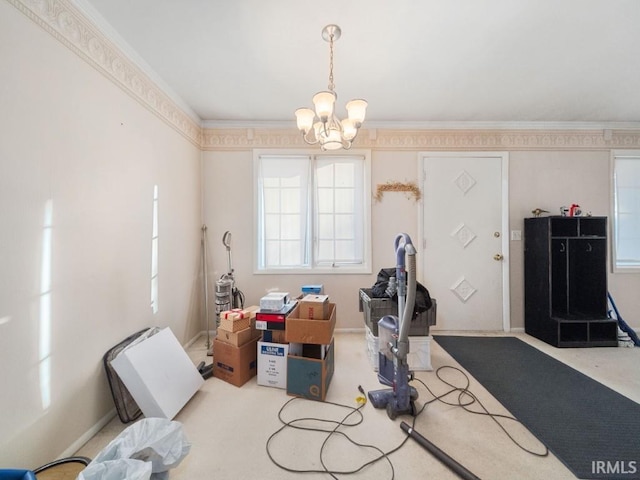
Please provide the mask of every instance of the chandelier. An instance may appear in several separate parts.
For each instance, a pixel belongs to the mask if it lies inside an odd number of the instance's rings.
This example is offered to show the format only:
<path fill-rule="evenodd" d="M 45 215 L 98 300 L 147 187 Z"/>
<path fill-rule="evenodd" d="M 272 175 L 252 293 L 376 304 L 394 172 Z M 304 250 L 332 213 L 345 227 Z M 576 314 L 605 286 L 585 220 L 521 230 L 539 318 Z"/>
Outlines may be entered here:
<path fill-rule="evenodd" d="M 334 90 L 333 67 L 334 43 L 340 38 L 341 30 L 338 25 L 327 25 L 322 31 L 322 38 L 330 44 L 329 80 L 328 90 L 319 92 L 312 97 L 315 111 L 309 108 L 300 108 L 295 111 L 298 129 L 302 132 L 303 139 L 308 144 L 320 144 L 321 150 L 336 150 L 342 148 L 349 150 L 364 120 L 367 104 L 364 99 L 354 99 L 346 104 L 347 118 L 339 120 L 335 113 L 335 103 L 337 96 Z"/>

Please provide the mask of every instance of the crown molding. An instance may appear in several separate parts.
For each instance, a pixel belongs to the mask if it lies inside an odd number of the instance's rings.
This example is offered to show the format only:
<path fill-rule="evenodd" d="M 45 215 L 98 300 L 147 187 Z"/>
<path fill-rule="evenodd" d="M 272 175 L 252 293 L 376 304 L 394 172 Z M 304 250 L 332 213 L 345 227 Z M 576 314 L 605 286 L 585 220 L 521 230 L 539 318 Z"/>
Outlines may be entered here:
<path fill-rule="evenodd" d="M 12 5 L 105 76 L 145 107 L 158 116 L 194 144 L 200 147 L 202 131 L 199 121 L 195 121 L 137 65 L 127 57 L 117 45 L 106 37 L 94 23 L 78 8 L 66 0 L 6 0 Z"/>
<path fill-rule="evenodd" d="M 528 150 L 605 150 L 622 148 L 633 149 L 640 148 L 640 130 L 516 130 L 435 130 L 362 129 L 354 143 L 354 148 L 367 148 L 377 150 L 408 151 L 422 151 L 435 150 L 439 151 Z M 256 148 L 302 148 L 307 147 L 299 133 L 293 129 L 219 129 L 203 128 L 201 148 L 206 151 L 217 150 L 244 150 Z"/>
<path fill-rule="evenodd" d="M 82 13 L 86 17 L 96 26 L 100 33 L 113 43 L 130 61 L 138 67 L 196 123 L 201 124 L 201 120 L 199 116 L 155 71 L 102 16 L 88 0 L 70 0 Z"/>
<path fill-rule="evenodd" d="M 533 121 L 529 122 L 519 121 L 448 121 L 444 122 L 430 121 L 390 121 L 366 120 L 366 126 L 370 129 L 413 130 L 552 130 L 629 130 L 640 129 L 640 122 L 601 122 Z M 279 120 L 263 120 L 259 121 L 239 120 L 202 120 L 203 129 L 219 129 L 223 130 L 236 129 L 284 129 L 297 128 L 295 118 L 287 121 Z"/>

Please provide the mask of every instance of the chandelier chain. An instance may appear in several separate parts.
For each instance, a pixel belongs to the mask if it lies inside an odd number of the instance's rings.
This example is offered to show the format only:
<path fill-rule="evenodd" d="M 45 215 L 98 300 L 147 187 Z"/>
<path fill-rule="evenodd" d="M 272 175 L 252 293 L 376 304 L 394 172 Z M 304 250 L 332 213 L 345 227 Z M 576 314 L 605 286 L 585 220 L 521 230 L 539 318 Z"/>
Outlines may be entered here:
<path fill-rule="evenodd" d="M 330 61 L 329 80 L 328 89 L 333 92 L 335 89 L 334 79 L 333 74 L 333 69 L 334 47 L 334 35 L 332 32 L 330 35 Z"/>

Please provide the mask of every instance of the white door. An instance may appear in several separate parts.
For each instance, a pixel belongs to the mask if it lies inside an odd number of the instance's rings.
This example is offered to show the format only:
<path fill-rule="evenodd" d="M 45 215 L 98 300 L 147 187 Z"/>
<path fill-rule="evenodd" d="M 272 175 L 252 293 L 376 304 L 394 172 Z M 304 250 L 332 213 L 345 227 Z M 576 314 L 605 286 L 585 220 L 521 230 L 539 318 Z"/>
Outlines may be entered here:
<path fill-rule="evenodd" d="M 429 152 L 422 154 L 424 200 L 422 233 L 423 237 L 423 268 L 420 277 L 437 303 L 437 330 L 500 331 L 509 329 L 508 266 L 508 158 L 506 153 Z"/>

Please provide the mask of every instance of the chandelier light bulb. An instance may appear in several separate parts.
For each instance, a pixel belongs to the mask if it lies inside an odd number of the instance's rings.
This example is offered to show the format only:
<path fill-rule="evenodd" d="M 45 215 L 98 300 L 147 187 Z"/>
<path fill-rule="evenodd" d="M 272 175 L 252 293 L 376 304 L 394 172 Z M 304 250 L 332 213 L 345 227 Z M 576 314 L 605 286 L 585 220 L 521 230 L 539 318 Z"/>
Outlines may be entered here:
<path fill-rule="evenodd" d="M 348 118 L 341 121 L 343 134 L 344 138 L 349 141 L 353 140 L 357 134 L 357 129 L 352 121 Z"/>
<path fill-rule="evenodd" d="M 358 128 L 364 121 L 366 110 L 368 103 L 364 100 L 360 99 L 352 100 L 346 104 L 346 108 L 348 113 L 348 117 Z"/>
<path fill-rule="evenodd" d="M 314 111 L 308 108 L 300 108 L 295 111 L 297 121 L 297 125 L 298 129 L 302 131 L 306 134 L 312 128 L 315 115 Z"/>
<path fill-rule="evenodd" d="M 318 93 L 313 97 L 313 101 L 315 108 L 315 112 L 319 119 L 324 123 L 328 122 L 327 121 L 333 114 L 336 97 L 334 93 L 329 91 L 323 91 Z"/>

